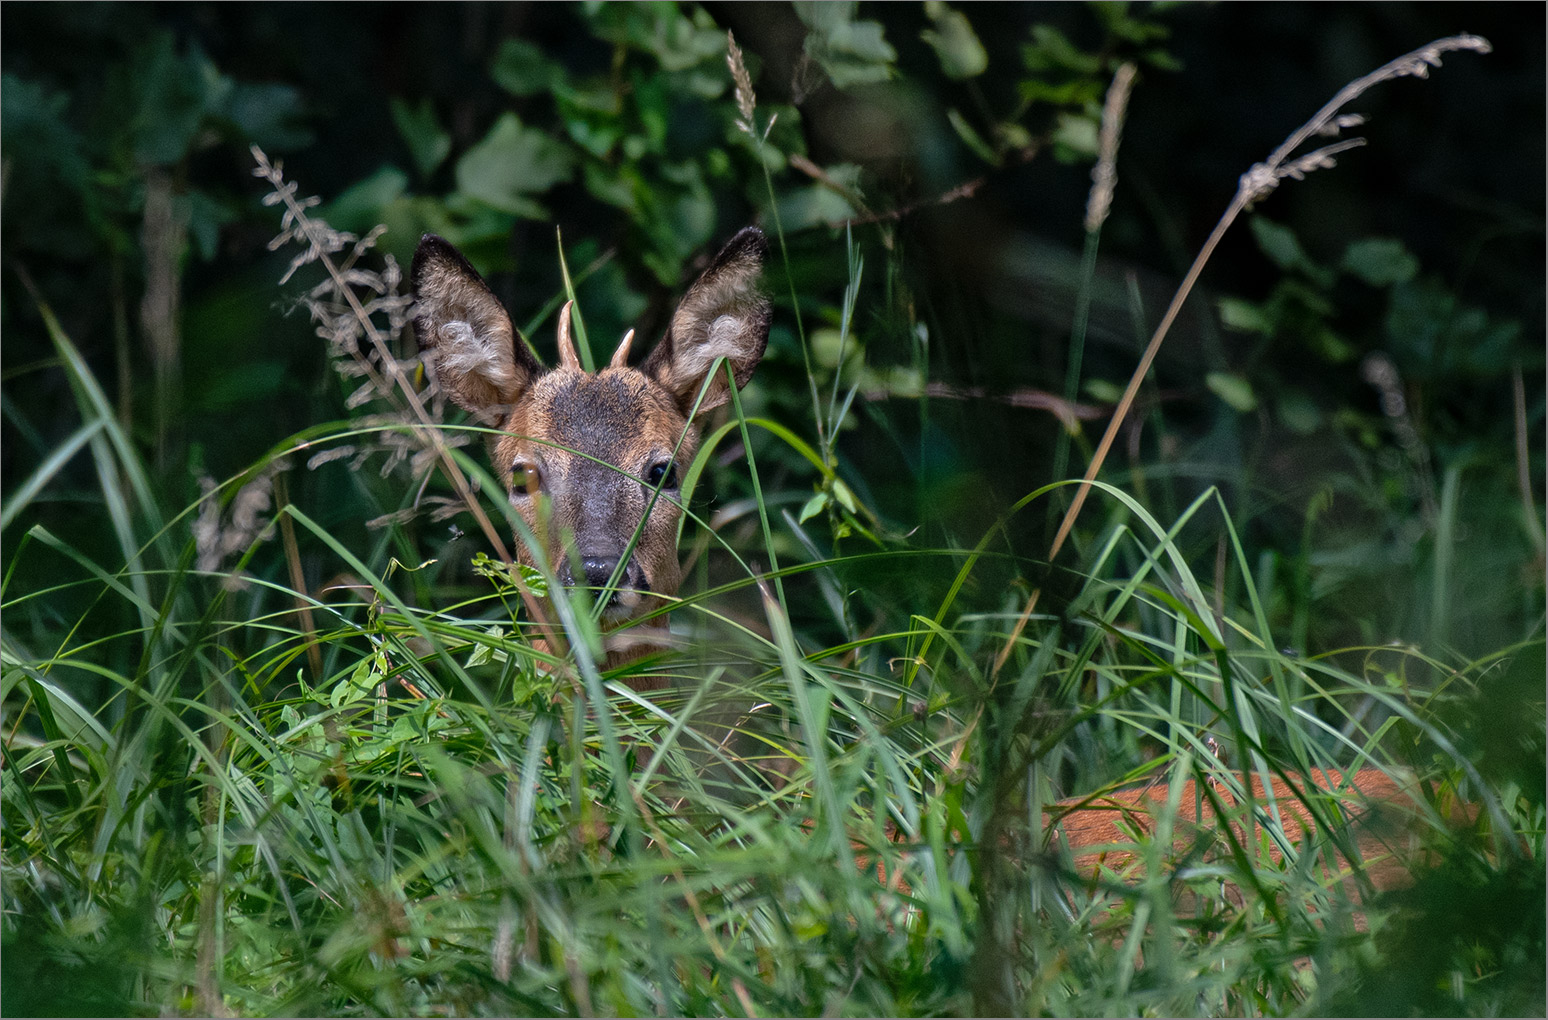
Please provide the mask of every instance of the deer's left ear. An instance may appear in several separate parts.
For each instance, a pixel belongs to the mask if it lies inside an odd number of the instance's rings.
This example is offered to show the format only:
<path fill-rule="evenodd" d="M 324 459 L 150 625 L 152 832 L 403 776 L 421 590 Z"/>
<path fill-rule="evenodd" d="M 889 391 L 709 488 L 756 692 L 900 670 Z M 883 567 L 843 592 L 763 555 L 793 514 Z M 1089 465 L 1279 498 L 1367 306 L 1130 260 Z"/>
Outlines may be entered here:
<path fill-rule="evenodd" d="M 768 247 L 763 233 L 756 227 L 746 227 L 733 237 L 689 290 L 674 313 L 669 329 L 640 368 L 672 394 L 685 414 L 691 414 L 701 385 L 717 358 L 723 357 L 731 364 L 738 389 L 749 380 L 766 350 L 771 313 L 769 300 L 758 286 Z M 730 397 L 723 375 L 713 383 L 697 410 L 701 413 L 725 403 Z"/>

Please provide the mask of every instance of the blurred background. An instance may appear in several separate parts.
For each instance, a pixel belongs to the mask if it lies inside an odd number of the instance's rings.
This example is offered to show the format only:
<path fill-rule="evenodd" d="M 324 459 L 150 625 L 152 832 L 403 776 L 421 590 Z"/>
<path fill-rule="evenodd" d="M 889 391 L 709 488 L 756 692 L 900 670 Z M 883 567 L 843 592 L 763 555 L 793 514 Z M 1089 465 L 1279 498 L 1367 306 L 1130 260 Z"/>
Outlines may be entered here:
<path fill-rule="evenodd" d="M 1443 639 L 1475 652 L 1504 642 L 1542 609 L 1542 533 L 1529 501 L 1541 496 L 1543 380 L 1543 11 L 1535 6 L 1419 4 L 1169 6 L 734 4 L 681 7 L 499 5 L 9 5 L 4 36 L 3 482 L 11 491 L 77 426 L 39 320 L 37 297 L 50 305 L 160 473 L 169 506 L 198 497 L 197 476 L 232 477 L 298 430 L 341 416 L 341 387 L 295 298 L 315 277 L 277 286 L 290 255 L 265 249 L 279 226 L 247 147 L 262 146 L 335 227 L 361 233 L 385 223 L 379 247 L 405 267 L 420 232 L 432 229 L 462 246 L 523 324 L 559 292 L 561 238 L 599 347 L 632 325 L 655 337 L 696 258 L 748 221 L 784 230 L 791 279 L 776 258 L 777 330 L 751 399 L 783 422 L 807 422 L 811 400 L 790 295 L 799 298 L 820 374 L 835 369 L 835 328 L 848 275 L 844 223 L 866 262 L 844 381 L 860 381 L 860 412 L 837 448 L 890 524 L 973 540 L 1013 501 L 1062 472 L 1074 476 L 1173 290 L 1246 171 L 1348 81 L 1433 39 L 1467 30 L 1492 41 L 1493 54 L 1454 53 L 1431 79 L 1387 82 L 1353 104 L 1370 144 L 1273 195 L 1228 234 L 1167 342 L 1109 471 L 1131 480 L 1162 518 L 1209 483 L 1223 486 L 1253 545 L 1302 559 L 1299 636 L 1314 643 Z M 1082 272 L 1086 206 L 1103 92 L 1120 61 L 1139 68 L 1118 155 L 1116 193 L 1092 273 Z M 5 534 L 40 519 L 89 550 L 103 535 L 85 460 L 68 465 Z M 336 474 L 298 471 L 291 497 L 346 533 L 378 514 L 361 488 Z M 1075 409 L 1089 414 L 1069 457 L 1047 400 L 1063 397 L 1079 298 L 1090 302 Z M 724 53 L 727 28 L 747 53 L 762 152 L 739 130 Z M 1444 500 L 1452 499 L 1459 544 L 1441 596 L 1420 582 Z M 532 339 L 551 352 L 551 324 Z"/>
<path fill-rule="evenodd" d="M 257 145 L 333 228 L 375 238 L 356 289 L 400 283 L 421 233 L 438 232 L 466 253 L 546 360 L 568 269 L 598 358 L 630 327 L 652 341 L 710 252 L 748 222 L 771 235 L 772 341 L 743 404 L 817 451 L 809 457 L 767 428 L 752 432 L 764 507 L 755 502 L 735 437 L 717 455 L 695 506 L 751 565 L 713 610 L 764 624 L 750 576 L 772 558 L 824 567 L 790 579 L 785 607 L 811 661 L 843 662 L 879 700 L 886 731 L 997 816 L 1024 791 L 1116 784 L 1156 746 L 1150 709 L 1116 727 L 1091 707 L 1128 681 L 1127 661 L 1044 683 L 1042 658 L 1092 612 L 1065 583 L 1113 593 L 1153 565 L 1131 547 L 1101 558 L 1139 513 L 1094 495 L 1054 573 L 1044 563 L 1070 489 L 1012 508 L 1043 485 L 1082 474 L 1148 339 L 1245 174 L 1346 84 L 1433 40 L 1469 31 L 1494 46 L 1376 86 L 1348 106 L 1368 144 L 1269 194 L 1227 232 L 1169 335 L 1101 472 L 1166 529 L 1213 487 L 1221 499 L 1163 544 L 1202 578 L 1217 617 L 1255 621 L 1235 652 L 1271 631 L 1287 664 L 1334 663 L 1365 701 L 1320 713 L 1361 734 L 1373 701 L 1443 716 L 1444 755 L 1392 718 L 1373 717 L 1368 741 L 1405 765 L 1468 768 L 1514 812 L 1509 831 L 1540 852 L 1543 817 L 1545 8 L 1528 4 L 944 4 L 5 4 L 0 39 L 0 538 L 8 736 L 6 814 L 8 959 L 7 1013 L 39 1008 L 55 974 L 132 968 L 121 948 L 161 944 L 148 927 L 74 929 L 99 908 L 101 864 L 156 873 L 145 897 L 123 882 L 121 917 L 212 933 L 223 835 L 198 843 L 197 766 L 180 712 L 215 745 L 224 698 L 263 717 L 251 729 L 295 757 L 324 822 L 359 813 L 313 781 L 333 766 L 297 710 L 347 718 L 357 676 L 378 676 L 379 592 L 345 588 L 344 549 L 392 580 L 404 604 L 425 612 L 496 604 L 468 630 L 511 621 L 469 562 L 488 546 L 471 519 L 423 512 L 450 488 L 432 466 L 352 433 L 363 415 L 304 302 L 325 276 L 273 241 L 283 224 L 251 152 Z M 1477 981 L 1476 1013 L 1541 1009 L 1541 857 L 1474 882 L 1441 889 L 1360 999 L 1317 999 L 1327 1013 L 1460 1010 L 1444 982 Z M 972 980 L 906 945 L 900 953 L 919 997 L 856 999 L 855 1012 L 997 1010 Z M 331 914 L 338 858 L 317 854 L 300 888 L 373 976 L 382 958 L 366 908 Z M 1089 203 L 1105 96 L 1121 68 L 1134 69 L 1105 219 Z M 498 737 L 549 724 L 550 683 L 505 665 Z M 1048 594 L 1011 670 L 1026 698 L 982 671 L 1034 587 Z M 979 938 L 978 914 L 1029 903 L 978 874 L 972 894 L 931 907 Z M 484 903 L 490 932 L 508 918 L 471 871 L 404 896 Z M 995 698 L 972 769 L 937 761 L 959 722 Z M 404 780 L 397 744 L 355 767 L 361 803 Z M 275 1010 L 303 1015 L 340 1001 L 299 964 Z M 1289 987 L 1305 972 L 1277 930 L 1243 950 Z M 307 598 L 349 601 L 319 652 L 310 623 L 284 623 Z M 75 765 L 98 731 L 112 730 L 144 769 Z M 685 542 L 699 592 L 729 575 L 702 535 Z M 925 661 L 920 625 L 937 611 L 964 650 Z M 534 999 L 495 999 L 564 1012 L 560 969 L 531 978 Z M 1040 740 L 1067 716 L 1084 728 L 1021 762 L 1021 725 Z M 275 539 L 261 529 L 284 499 L 316 525 Z M 576 868 L 576 898 L 613 917 L 614 893 Z M 257 909 L 285 928 L 268 892 L 228 904 L 233 932 Z M 131 1000 L 83 982 L 76 1009 L 121 1012 Z M 569 847 L 576 815 L 558 794 L 546 850 Z M 1187 1000 L 1110 998 L 1087 1012 L 1166 1011 Z M 118 825 L 120 801 L 157 806 L 168 827 Z M 1436 934 L 1504 948 L 1457 965 Z M 1225 999 L 1218 1010 L 1303 1008 L 1298 985 L 1283 1000 Z M 272 830 L 307 832 L 277 781 Z M 214 984 L 147 1011 L 214 1009 Z M 1077 932 L 1040 959 L 1117 947 Z M 1183 632 L 1187 607 L 1151 626 L 1161 647 Z M 857 954 L 834 925 L 835 987 Z M 992 549 L 949 593 L 960 552 Z M 783 1001 L 794 1014 L 830 1007 L 820 992 Z M 747 69 L 741 88 L 727 62 L 729 31 Z M 64 738 L 47 712 L 68 710 L 81 726 Z M 427 814 L 427 847 L 457 827 Z M 304 440 L 348 452 L 309 460 Z M 82 811 L 73 775 L 94 777 Z M 764 545 L 759 511 L 781 514 Z M 446 718 L 418 702 L 427 733 Z M 412 1009 L 445 1012 L 439 991 Z M 793 874 L 806 859 L 770 851 Z"/>

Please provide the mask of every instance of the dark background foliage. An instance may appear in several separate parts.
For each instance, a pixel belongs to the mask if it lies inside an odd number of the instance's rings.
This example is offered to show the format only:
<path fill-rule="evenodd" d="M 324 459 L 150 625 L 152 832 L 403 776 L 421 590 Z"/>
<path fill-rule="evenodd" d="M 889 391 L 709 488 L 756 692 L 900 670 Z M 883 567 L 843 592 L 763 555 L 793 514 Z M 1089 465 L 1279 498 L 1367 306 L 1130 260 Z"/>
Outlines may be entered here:
<path fill-rule="evenodd" d="M 1493 40 L 1492 56 L 1455 55 L 1431 80 L 1390 82 L 1360 100 L 1371 144 L 1264 202 L 1260 215 L 1288 229 L 1292 254 L 1266 258 L 1254 230 L 1229 233 L 1153 376 L 1162 398 L 1138 444 L 1174 506 L 1204 483 L 1222 484 L 1267 546 L 1293 552 L 1317 492 L 1331 491 L 1318 537 L 1363 563 L 1336 582 L 1340 612 L 1382 623 L 1325 634 L 1325 640 L 1422 638 L 1428 623 L 1387 602 L 1398 574 L 1417 563 L 1448 464 L 1468 464 L 1469 540 L 1486 561 L 1468 646 L 1487 647 L 1519 628 L 1486 623 L 1521 610 L 1509 593 L 1538 570 L 1494 558 L 1499 500 L 1480 496 L 1480 468 L 1512 498 L 1511 371 L 1524 372 L 1535 458 L 1540 458 L 1543 144 L 1541 10 L 1507 5 L 1233 5 L 1136 10 L 1135 17 L 1162 30 L 1140 43 L 1114 32 L 1109 15 L 1076 5 L 998 5 L 970 11 L 988 71 L 961 81 L 942 77 L 925 7 L 866 8 L 897 52 L 890 78 L 836 88 L 802 55 L 807 26 L 790 6 L 730 3 L 701 11 L 696 46 L 731 27 L 750 55 L 762 104 L 792 104 L 770 141 L 823 167 L 848 165 L 874 224 L 855 228 L 871 258 L 861 332 L 871 365 L 909 364 L 919 322 L 929 327 L 928 378 L 989 394 L 1060 390 L 1075 294 L 1089 159 L 1048 140 L 1061 104 L 1033 104 L 1018 125 L 1036 153 L 989 165 L 954 133 L 944 113 L 958 110 L 992 145 L 1034 80 L 1023 52 L 1045 27 L 1092 61 L 1042 59 L 1039 82 L 1086 101 L 1103 62 L 1137 55 L 1142 65 L 1120 153 L 1118 194 L 1096 272 L 1085 377 L 1122 384 L 1142 339 L 1243 172 L 1346 81 L 1427 40 L 1466 29 Z M 30 274 L 173 481 L 195 469 L 226 478 L 295 430 L 339 414 L 319 344 L 274 288 L 280 260 L 263 249 L 274 224 L 248 171 L 247 143 L 264 145 L 347 230 L 390 224 L 382 244 L 405 264 L 419 230 L 455 227 L 521 321 L 556 291 L 555 225 L 577 262 L 612 253 L 588 310 L 609 337 L 626 323 L 657 331 L 693 256 L 759 213 L 762 186 L 726 138 L 723 64 L 714 52 L 684 59 L 683 39 L 660 43 L 688 69 L 662 73 L 645 11 L 590 14 L 546 4 L 393 7 L 370 16 L 347 5 L 148 5 L 11 5 L 5 12 L 6 262 Z M 892 521 L 976 536 L 1012 500 L 1050 478 L 1055 418 L 988 399 L 931 402 L 927 417 L 898 398 L 878 401 L 843 448 Z M 4 276 L 5 484 L 14 485 L 71 425 L 59 415 L 64 381 L 47 368 L 34 310 L 12 271 Z M 788 165 L 778 171 L 802 303 L 830 315 L 844 281 L 836 202 Z M 557 141 L 516 154 L 537 161 L 505 212 L 457 196 L 457 162 L 511 112 Z M 1419 466 L 1402 459 L 1359 365 L 1374 350 L 1391 355 L 1433 459 Z M 1353 241 L 1395 239 L 1418 261 L 1411 281 L 1380 287 L 1332 270 Z M 780 414 L 806 416 L 787 308 L 761 383 Z M 1252 332 L 1222 330 L 1211 299 L 1228 296 L 1254 307 Z M 143 227 L 159 195 L 171 199 L 183 229 L 169 241 Z M 1211 372 L 1250 386 L 1236 409 L 1199 384 Z M 616 115 L 648 142 L 640 152 L 604 135 Z M 172 304 L 167 328 L 144 319 L 147 287 Z M 53 516 L 91 530 L 91 511 L 53 504 Z M 176 327 L 160 371 L 151 333 Z M 933 200 L 967 183 L 973 195 L 943 205 Z M 361 512 L 330 492 L 340 521 Z"/>
<path fill-rule="evenodd" d="M 267 249 L 279 225 L 248 149 L 260 145 L 336 227 L 363 234 L 385 223 L 378 249 L 406 267 L 419 234 L 433 229 L 464 249 L 547 358 L 563 248 L 598 353 L 630 325 L 653 339 L 705 254 L 746 222 L 782 230 L 789 253 L 771 260 L 776 327 L 747 404 L 815 443 L 811 382 L 858 384 L 857 411 L 835 445 L 838 475 L 880 513 L 882 534 L 926 548 L 975 545 L 1019 498 L 1057 477 L 1078 475 L 1166 302 L 1246 172 L 1347 82 L 1434 39 L 1467 30 L 1492 41 L 1493 54 L 1452 53 L 1430 79 L 1385 82 L 1352 104 L 1369 144 L 1273 194 L 1228 234 L 1169 338 L 1104 474 L 1169 524 L 1206 487 L 1218 486 L 1246 548 L 1275 631 L 1312 655 L 1356 645 L 1412 644 L 1448 662 L 1472 661 L 1543 633 L 1544 8 L 1501 4 L 945 5 L 173 4 L 6 4 L 0 14 L 0 363 L 3 367 L 0 479 L 9 499 L 80 426 L 69 381 L 47 339 L 38 301 L 54 310 L 156 473 L 156 492 L 174 513 L 319 423 L 347 419 L 346 394 L 296 296 L 316 282 L 315 266 L 280 287 L 291 253 Z M 122 564 L 90 457 L 68 461 L 0 535 L 8 592 L 45 589 L 57 573 L 46 555 L 13 556 L 23 533 L 41 523 L 96 564 Z M 1541 662 L 1532 661 L 1460 725 L 1490 778 L 1521 783 L 1541 805 Z M 288 471 L 289 498 L 351 550 L 389 544 L 365 522 L 406 504 L 402 481 L 334 464 Z M 1095 125 L 1106 84 L 1124 60 L 1140 68 L 1119 150 L 1117 194 L 1091 272 L 1081 264 Z M 1002 563 L 976 573 L 966 603 L 996 607 L 1047 551 L 1061 496 L 1005 526 Z M 7 618 L 7 635 L 47 645 L 76 619 L 118 634 L 128 607 L 74 604 L 66 591 Z M 897 561 L 852 582 L 905 615 L 933 602 L 950 578 Z M 456 582 L 479 541 L 418 520 L 391 534 L 402 562 L 435 555 Z M 728 28 L 746 53 L 768 142 L 760 151 L 739 130 L 724 53 Z M 759 449 L 773 502 L 795 513 L 814 496 L 812 471 L 786 446 Z M 1079 389 L 1083 434 L 1064 441 L 1058 419 L 1078 307 L 1090 295 Z M 836 349 L 852 246 L 865 260 L 847 356 Z M 340 568 L 333 553 L 301 536 L 301 569 L 314 592 Z M 1199 563 L 1224 550 L 1215 525 L 1185 529 L 1179 543 Z M 1424 966 L 1355 1008 L 1388 1008 L 1434 975 Z M 1119 511 L 1096 500 L 1071 545 L 1092 541 Z M 75 676 L 84 704 L 109 703 L 114 689 Z M 830 501 L 836 548 L 862 546 Z M 248 569 L 285 578 L 271 546 Z M 713 497 L 721 508 L 747 495 L 732 478 Z M 1524 701 L 1523 727 L 1490 725 Z"/>

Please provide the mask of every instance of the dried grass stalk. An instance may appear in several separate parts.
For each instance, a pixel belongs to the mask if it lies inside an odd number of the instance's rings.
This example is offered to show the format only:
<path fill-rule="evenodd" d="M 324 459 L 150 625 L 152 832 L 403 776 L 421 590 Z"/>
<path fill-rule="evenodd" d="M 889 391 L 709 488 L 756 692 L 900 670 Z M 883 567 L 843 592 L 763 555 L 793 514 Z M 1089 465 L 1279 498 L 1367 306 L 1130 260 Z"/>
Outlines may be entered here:
<path fill-rule="evenodd" d="M 1308 172 L 1335 166 L 1334 155 L 1365 143 L 1363 138 L 1346 139 L 1291 159 L 1293 153 L 1312 137 L 1328 137 L 1364 122 L 1361 116 L 1340 114 L 1343 107 L 1378 83 L 1405 77 L 1428 77 L 1430 67 L 1440 67 L 1443 53 L 1465 50 L 1487 55 L 1493 48 L 1488 41 L 1475 35 L 1463 34 L 1440 39 L 1409 53 L 1344 86 L 1324 107 L 1292 134 L 1263 163 L 1257 163 L 1241 176 L 1233 199 L 1195 259 L 1146 348 L 1114 413 L 1051 545 L 1048 557 L 1051 562 L 1060 552 L 1146 376 L 1161 345 L 1198 278 L 1225 233 L 1243 210 L 1272 192 L 1285 179 L 1301 180 Z M 1040 590 L 1036 588 L 993 664 L 993 674 L 999 673 L 1038 602 Z"/>

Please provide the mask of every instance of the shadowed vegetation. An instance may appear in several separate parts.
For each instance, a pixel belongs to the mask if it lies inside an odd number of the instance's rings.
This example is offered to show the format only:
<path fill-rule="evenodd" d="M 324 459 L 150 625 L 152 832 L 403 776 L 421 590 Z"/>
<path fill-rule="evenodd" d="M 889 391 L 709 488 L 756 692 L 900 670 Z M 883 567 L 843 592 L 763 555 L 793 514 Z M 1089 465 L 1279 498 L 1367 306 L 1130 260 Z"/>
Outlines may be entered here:
<path fill-rule="evenodd" d="M 364 28 L 343 7 L 9 7 L 5 10 L 3 307 L 3 1012 L 9 1015 L 1531 1014 L 1544 1010 L 1544 705 L 1542 223 L 1542 168 L 1542 11 L 1441 5 L 1235 9 L 917 4 L 408 6 Z M 609 670 L 599 606 L 513 558 L 533 536 L 489 468 L 488 428 L 445 402 L 419 364 L 404 268 L 422 232 L 447 237 L 489 281 L 540 362 L 553 363 L 557 310 L 573 298 L 582 361 L 601 364 L 628 327 L 648 346 L 719 242 L 754 222 L 768 235 L 773 331 L 758 374 L 708 419 L 682 478 L 682 592 L 670 605 L 671 648 Z M 1138 789 L 1158 797 L 1153 821 L 1072 855 L 1046 827 L 1058 801 Z M 1402 784 L 1404 821 L 1363 814 L 1307 778 L 1367 769 Z M 1410 882 L 1376 886 L 1370 834 L 1414 867 Z M 1209 837 L 1186 823 L 1210 796 L 1239 823 Z M 1340 87 L 1384 66 L 1353 101 L 1315 116 Z"/>

